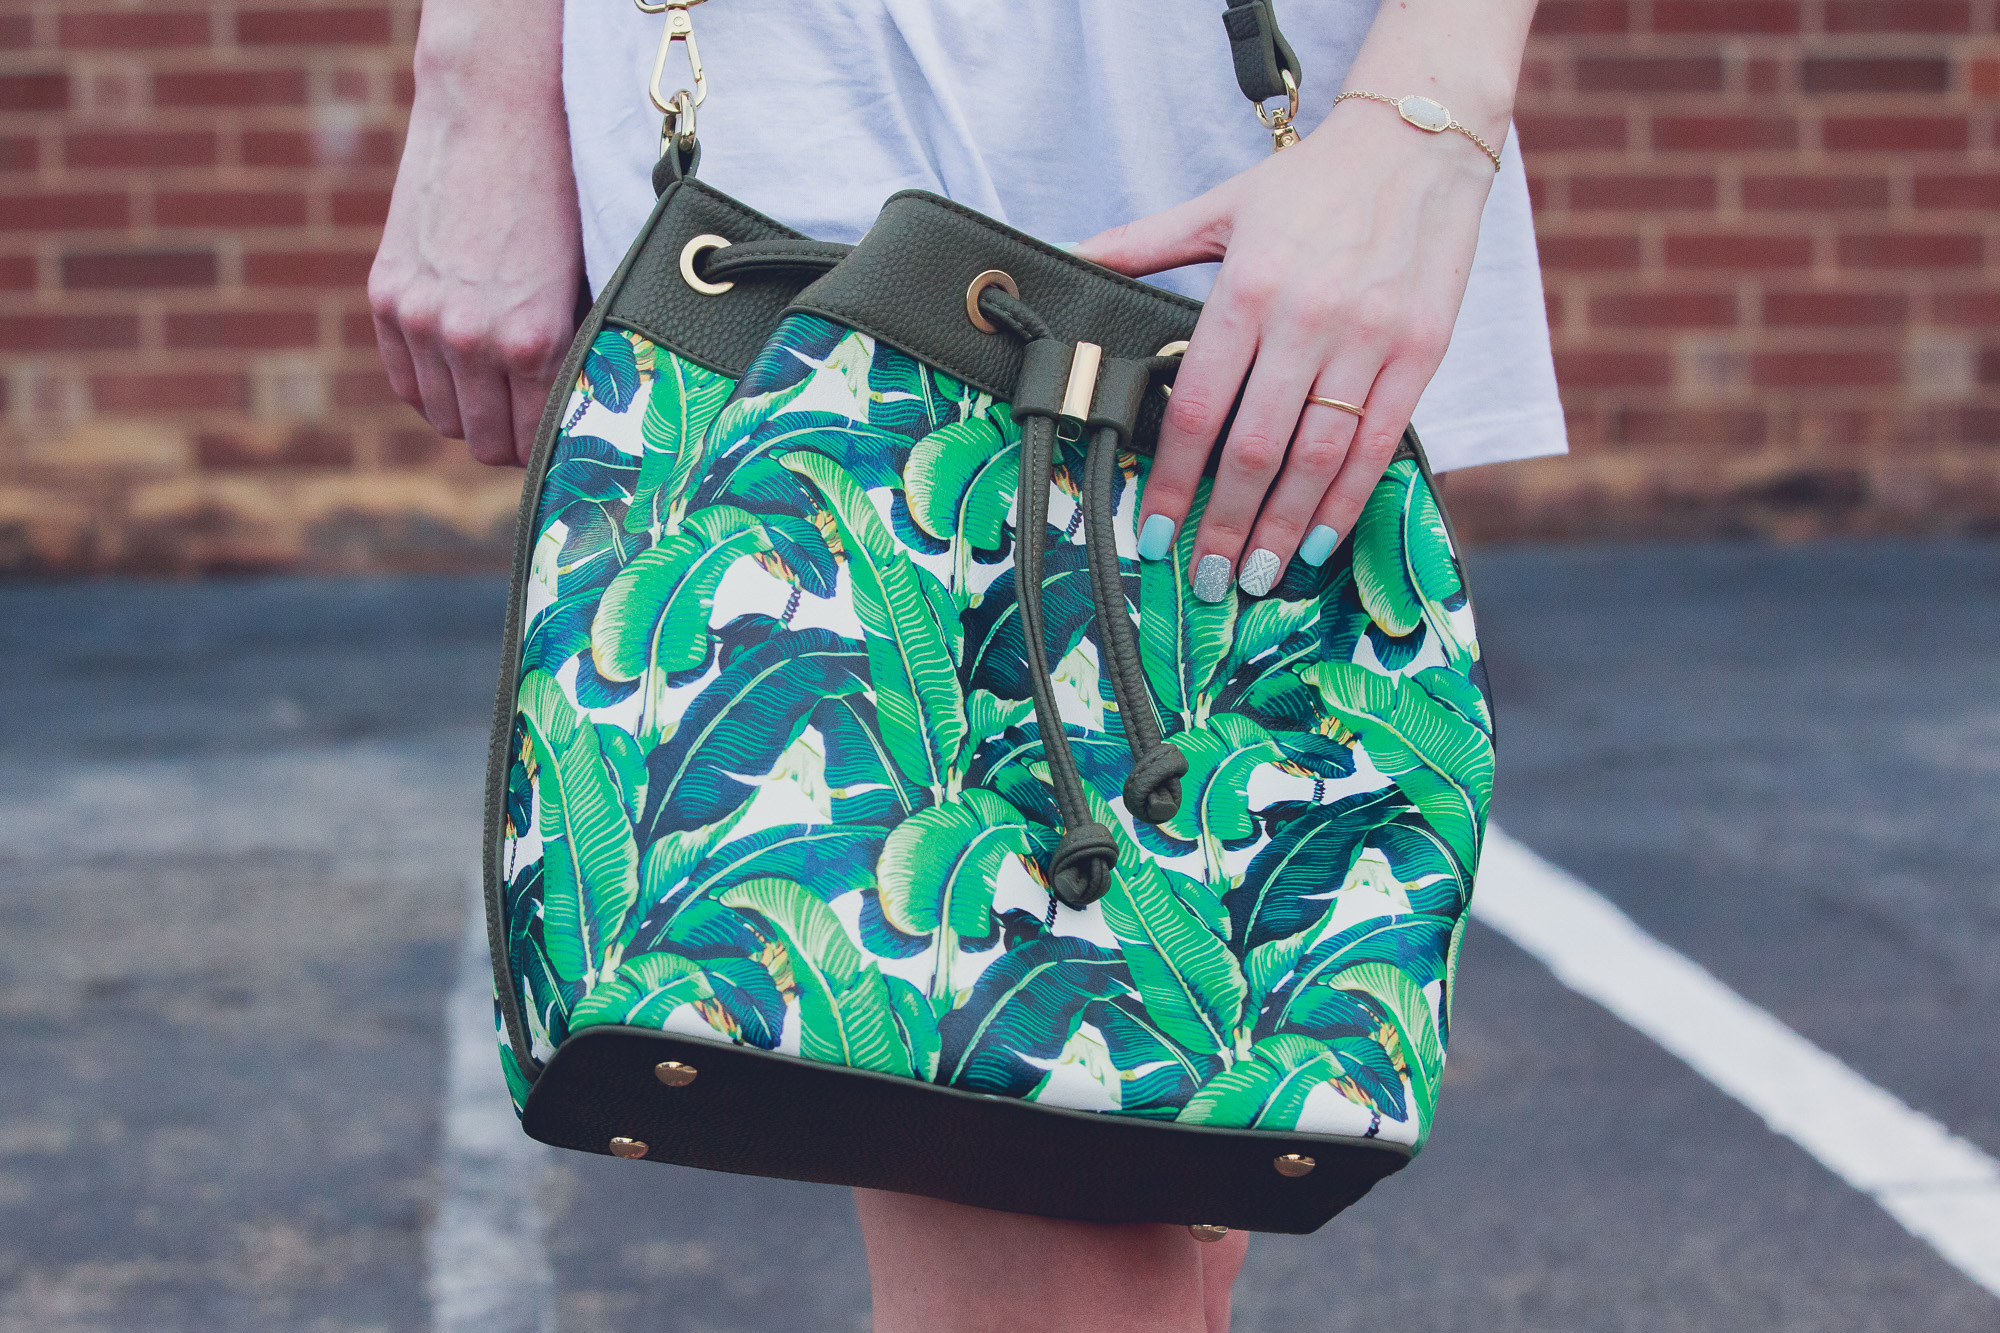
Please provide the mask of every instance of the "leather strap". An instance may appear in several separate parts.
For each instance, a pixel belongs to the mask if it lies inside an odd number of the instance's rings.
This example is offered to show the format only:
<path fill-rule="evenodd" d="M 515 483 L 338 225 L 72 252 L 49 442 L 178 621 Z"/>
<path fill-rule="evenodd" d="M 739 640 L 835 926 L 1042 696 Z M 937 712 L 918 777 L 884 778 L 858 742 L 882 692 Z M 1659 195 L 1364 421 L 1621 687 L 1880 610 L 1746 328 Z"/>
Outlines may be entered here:
<path fill-rule="evenodd" d="M 884 340 L 971 385 L 1009 401 L 1020 376 L 1024 338 L 981 333 L 966 317 L 963 300 L 969 284 L 984 270 L 999 269 L 1013 276 L 1024 302 L 1049 322 L 1052 336 L 1070 345 L 1082 338 L 1101 344 L 1107 357 L 1147 358 L 1167 343 L 1189 339 L 1202 308 L 1197 302 L 1113 273 L 1025 235 L 952 201 L 917 190 L 892 196 L 850 257 L 797 295 L 790 309 L 813 313 Z M 1150 423 L 1141 421 L 1140 447 L 1150 447 Z M 990 303 L 983 296 L 981 308 L 1007 310 L 1006 302 Z"/>
<path fill-rule="evenodd" d="M 1236 78 L 1245 97 L 1259 105 L 1270 99 L 1285 96 L 1303 84 L 1303 71 L 1297 57 L 1279 29 L 1270 0 L 1231 0 L 1222 17 L 1230 42 Z M 1284 74 L 1291 75 L 1292 89 L 1285 87 Z"/>
<path fill-rule="evenodd" d="M 1101 363 L 1087 427 L 1091 432 L 1081 496 L 1091 589 L 1098 628 L 1103 669 L 1111 682 L 1133 764 L 1122 794 L 1133 819 L 1158 825 L 1174 817 L 1182 797 L 1180 781 L 1189 768 L 1183 753 L 1165 741 L 1144 673 L 1139 647 L 1127 606 L 1124 580 L 1115 545 L 1115 502 L 1119 449 L 1129 447 L 1155 374 L 1170 372 L 1165 358 L 1141 360 L 1114 359 Z"/>
<path fill-rule="evenodd" d="M 1294 94 L 1303 83 L 1303 70 L 1298 58 L 1276 22 L 1272 0 L 1230 0 L 1222 18 L 1230 44 L 1234 71 L 1243 95 L 1258 106 L 1271 99 Z M 672 183 L 695 176 L 700 161 L 699 143 L 691 138 L 683 149 L 669 145 L 653 169 L 652 180 L 656 194 L 662 194 Z"/>
<path fill-rule="evenodd" d="M 693 178 L 698 170 L 701 152 L 698 140 L 682 146 L 670 142 L 652 168 L 651 179 L 656 196 L 662 195 L 675 183 Z"/>
<path fill-rule="evenodd" d="M 850 253 L 853 246 L 841 243 L 802 240 L 774 239 L 739 242 L 707 252 L 698 265 L 698 276 L 709 282 L 718 283 L 775 274 L 817 275 L 830 270 Z"/>
<path fill-rule="evenodd" d="M 716 235 L 733 244 L 705 255 L 704 270 L 713 273 L 722 257 L 741 250 L 754 259 L 765 242 L 779 242 L 803 256 L 818 252 L 823 243 L 815 242 L 750 209 L 693 177 L 671 185 L 618 277 L 608 284 L 607 324 L 632 330 L 692 361 L 734 379 L 742 376 L 792 299 L 825 270 L 806 262 L 771 266 L 740 275 L 729 292 L 709 296 L 690 287 L 681 274 L 680 257 L 686 244 L 697 236 Z"/>
<path fill-rule="evenodd" d="M 1056 899 L 1076 910 L 1083 908 L 1107 892 L 1118 846 L 1110 831 L 1092 818 L 1087 791 L 1073 755 L 1050 677 L 1042 610 L 1042 589 L 1048 532 L 1049 495 L 1057 447 L 1056 422 L 1072 365 L 1072 348 L 1058 339 L 1038 335 L 1023 348 L 1021 376 L 1012 397 L 1012 412 L 1021 429 L 1015 573 L 1023 646 L 1039 732 L 1063 833 L 1049 864 L 1050 888 Z"/>

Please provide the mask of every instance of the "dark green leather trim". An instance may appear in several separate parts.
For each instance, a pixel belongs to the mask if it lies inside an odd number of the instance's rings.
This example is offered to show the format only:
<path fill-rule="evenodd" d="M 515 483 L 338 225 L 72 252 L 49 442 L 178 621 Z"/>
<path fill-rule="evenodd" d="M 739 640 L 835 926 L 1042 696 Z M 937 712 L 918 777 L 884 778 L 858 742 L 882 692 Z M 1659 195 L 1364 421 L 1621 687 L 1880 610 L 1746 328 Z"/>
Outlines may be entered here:
<path fill-rule="evenodd" d="M 785 239 L 734 242 L 728 247 L 707 252 L 698 265 L 698 276 L 712 283 L 734 282 L 739 279 L 761 281 L 795 272 L 803 275 L 796 284 L 799 289 L 846 257 L 853 247 L 847 244 Z"/>
<path fill-rule="evenodd" d="M 1411 1160 L 1408 1148 L 1375 1140 L 1209 1128 L 1048 1107 L 639 1028 L 601 1026 L 575 1033 L 556 1052 L 530 1094 L 523 1127 L 540 1142 L 606 1155 L 614 1135 L 647 1143 L 647 1159 L 731 1172 L 887 1190 L 1017 1213 L 1109 1223 L 1211 1223 L 1247 1230 L 1303 1234 L 1315 1230 Z M 698 1076 L 685 1087 L 667 1088 L 652 1072 L 665 1059 L 694 1066 Z M 1318 1166 L 1303 1178 L 1281 1177 L 1272 1160 L 1289 1152 L 1314 1157 Z"/>
<path fill-rule="evenodd" d="M 973 278 L 989 268 L 1007 271 L 1020 287 L 1023 302 L 1048 322 L 1054 337 L 1071 344 L 1084 339 L 1103 346 L 1107 358 L 1147 359 L 1168 343 L 1189 339 L 1202 307 L 1198 302 L 1133 280 L 1073 256 L 946 199 L 924 191 L 904 191 L 890 198 L 876 223 L 843 262 L 799 293 L 787 310 L 813 314 L 869 334 L 1008 402 L 1015 401 L 1026 344 L 1006 333 L 982 334 L 965 313 L 965 293 Z M 1141 453 L 1152 452 L 1167 397 L 1156 389 L 1146 394 L 1130 442 Z M 1414 430 L 1408 430 L 1395 457 L 1420 453 Z"/>
<path fill-rule="evenodd" d="M 663 274 L 688 297 L 721 303 L 732 312 L 747 312 L 751 301 L 770 306 L 770 317 L 752 329 L 744 313 L 726 335 L 704 336 L 712 310 L 689 322 L 694 344 L 741 354 L 734 370 L 704 360 L 703 364 L 737 378 L 761 344 L 782 305 L 798 289 L 795 283 L 742 284 L 743 301 L 732 301 L 736 293 L 705 299 L 680 282 L 677 257 L 686 240 L 707 230 L 736 239 L 796 238 L 800 236 L 693 179 L 682 179 L 666 188 L 618 267 L 583 318 L 546 399 L 524 480 L 514 531 L 512 567 L 484 795 L 483 891 L 489 943 L 502 1022 L 524 1078 L 534 1081 L 541 1072 L 532 1055 L 517 982 L 512 973 L 505 909 L 507 887 L 500 861 L 503 840 L 509 753 L 519 682 L 525 583 L 531 568 L 536 514 L 562 417 L 591 344 L 607 324 L 619 324 L 681 351 L 679 344 L 632 320 L 614 318 L 620 310 L 673 313 L 664 303 L 631 299 L 649 288 L 666 286 Z"/>
<path fill-rule="evenodd" d="M 1054 336 L 1069 344 L 1081 339 L 1100 343 L 1108 357 L 1149 357 L 1166 343 L 1189 338 L 1201 309 L 1199 303 L 1135 281 L 1079 259 L 932 193 L 906 190 L 890 198 L 872 228 L 843 263 L 800 293 L 790 309 L 812 313 L 870 334 L 940 368 L 963 381 L 1002 398 L 1011 398 L 1021 365 L 1022 341 L 1006 333 L 983 334 L 970 322 L 965 309 L 966 291 L 973 278 L 986 269 L 1002 269 L 1016 279 L 1024 304 L 1048 321 Z"/>
<path fill-rule="evenodd" d="M 535 516 L 563 414 L 591 344 L 602 329 L 614 298 L 632 269 L 643 243 L 650 239 L 678 192 L 677 186 L 661 196 L 618 270 L 583 316 L 545 402 L 523 484 L 515 524 L 510 581 L 484 793 L 483 894 L 490 953 L 502 1022 L 521 1073 L 532 1082 L 539 1074 L 527 1032 L 518 984 L 513 975 L 505 911 L 507 886 L 501 860 L 512 732 L 518 692 L 525 583 L 531 568 Z"/>
<path fill-rule="evenodd" d="M 614 294 L 606 322 L 628 329 L 700 365 L 733 378 L 741 378 L 784 310 L 806 284 L 810 274 L 779 272 L 737 282 L 733 290 L 711 297 L 689 287 L 680 275 L 679 256 L 687 241 L 700 234 L 717 234 L 732 241 L 807 240 L 802 234 L 744 206 L 696 179 L 685 179 L 671 186 L 618 278 L 606 286 Z"/>
<path fill-rule="evenodd" d="M 1229 7 L 1222 16 L 1231 47 L 1233 67 L 1242 93 L 1252 101 L 1259 103 L 1287 95 L 1282 72 L 1290 71 L 1295 89 L 1303 85 L 1303 71 L 1295 54 L 1277 24 L 1270 0 L 1229 0 Z"/>

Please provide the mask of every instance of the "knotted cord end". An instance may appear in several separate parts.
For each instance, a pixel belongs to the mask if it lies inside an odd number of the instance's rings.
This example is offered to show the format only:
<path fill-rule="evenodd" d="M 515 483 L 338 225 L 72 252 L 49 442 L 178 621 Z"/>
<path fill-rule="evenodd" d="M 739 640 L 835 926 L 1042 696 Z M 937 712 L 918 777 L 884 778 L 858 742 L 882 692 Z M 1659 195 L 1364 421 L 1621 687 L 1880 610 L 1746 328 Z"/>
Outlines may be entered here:
<path fill-rule="evenodd" d="M 1179 779 L 1189 770 L 1186 757 L 1177 747 L 1163 742 L 1155 746 L 1135 765 L 1123 788 L 1124 803 L 1134 819 L 1157 825 L 1170 819 L 1179 811 L 1182 793 Z"/>
<path fill-rule="evenodd" d="M 1109 829 L 1101 823 L 1093 822 L 1066 829 L 1050 862 L 1051 887 L 1057 898 L 1071 908 L 1080 909 L 1101 898 L 1109 889 L 1111 872 L 1118 856 L 1118 846 Z"/>

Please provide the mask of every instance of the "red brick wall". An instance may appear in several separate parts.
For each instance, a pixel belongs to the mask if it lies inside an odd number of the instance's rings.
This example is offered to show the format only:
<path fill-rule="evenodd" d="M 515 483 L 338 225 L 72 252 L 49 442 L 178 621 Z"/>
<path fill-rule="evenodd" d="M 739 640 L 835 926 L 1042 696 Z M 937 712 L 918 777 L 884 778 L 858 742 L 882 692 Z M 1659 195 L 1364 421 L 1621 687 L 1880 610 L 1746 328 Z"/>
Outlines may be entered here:
<path fill-rule="evenodd" d="M 1574 457 L 1463 473 L 1448 489 L 1462 525 L 1484 537 L 2000 530 L 2000 241 L 2000 47 L 1993 0 L 1544 0 L 1520 100 Z M 519 479 L 473 466 L 386 393 L 360 288 L 387 200 L 409 87 L 415 0 L 153 0 L 0 0 L 0 570 L 397 568 L 499 564 Z"/>
<path fill-rule="evenodd" d="M 417 7 L 413 0 L 153 2 L 141 7 L 109 0 L 6 0 L 0 10 L 0 517 L 0 569 L 185 571 L 260 568 L 491 565 L 500 560 L 519 477 L 473 466 L 387 393 L 362 292 L 399 152 Z"/>
<path fill-rule="evenodd" d="M 1864 531 L 2000 531 L 2000 309 L 2000 43 L 1990 0 L 1543 0 L 1518 106 L 1536 202 L 1550 313 L 1574 454 L 1563 462 L 1470 472 L 1450 485 L 1473 530 L 1493 535 L 1813 534 Z"/>

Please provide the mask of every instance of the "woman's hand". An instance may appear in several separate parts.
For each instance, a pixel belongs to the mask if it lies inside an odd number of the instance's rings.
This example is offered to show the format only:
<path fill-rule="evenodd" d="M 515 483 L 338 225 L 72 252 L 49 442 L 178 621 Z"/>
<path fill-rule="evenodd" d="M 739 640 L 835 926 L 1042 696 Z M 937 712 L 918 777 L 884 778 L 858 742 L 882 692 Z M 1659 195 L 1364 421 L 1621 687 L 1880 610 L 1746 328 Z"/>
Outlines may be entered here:
<path fill-rule="evenodd" d="M 417 49 L 415 101 L 383 238 L 367 286 L 380 350 L 392 387 L 444 436 L 465 439 L 474 458 L 491 465 L 526 465 L 546 396 L 573 333 L 582 262 L 580 226 L 560 89 L 560 0 L 494 6 L 487 0 L 430 0 L 425 4 Z"/>
<path fill-rule="evenodd" d="M 1428 136 L 1403 122 L 1393 107 L 1356 99 L 1339 104 L 1314 134 L 1189 203 L 1103 233 L 1077 247 L 1079 255 L 1133 276 L 1218 258 L 1223 264 L 1179 370 L 1143 500 L 1141 558 L 1163 558 L 1190 508 L 1214 443 L 1233 405 L 1238 405 L 1197 536 L 1191 573 L 1197 595 L 1214 602 L 1227 595 L 1232 571 L 1248 595 L 1269 593 L 1293 555 L 1322 565 L 1353 524 L 1395 450 L 1421 393 L 1443 357 L 1467 281 L 1494 164 L 1475 144 L 1455 134 Z M 1306 401 L 1309 394 L 1362 406 L 1363 416 Z"/>

